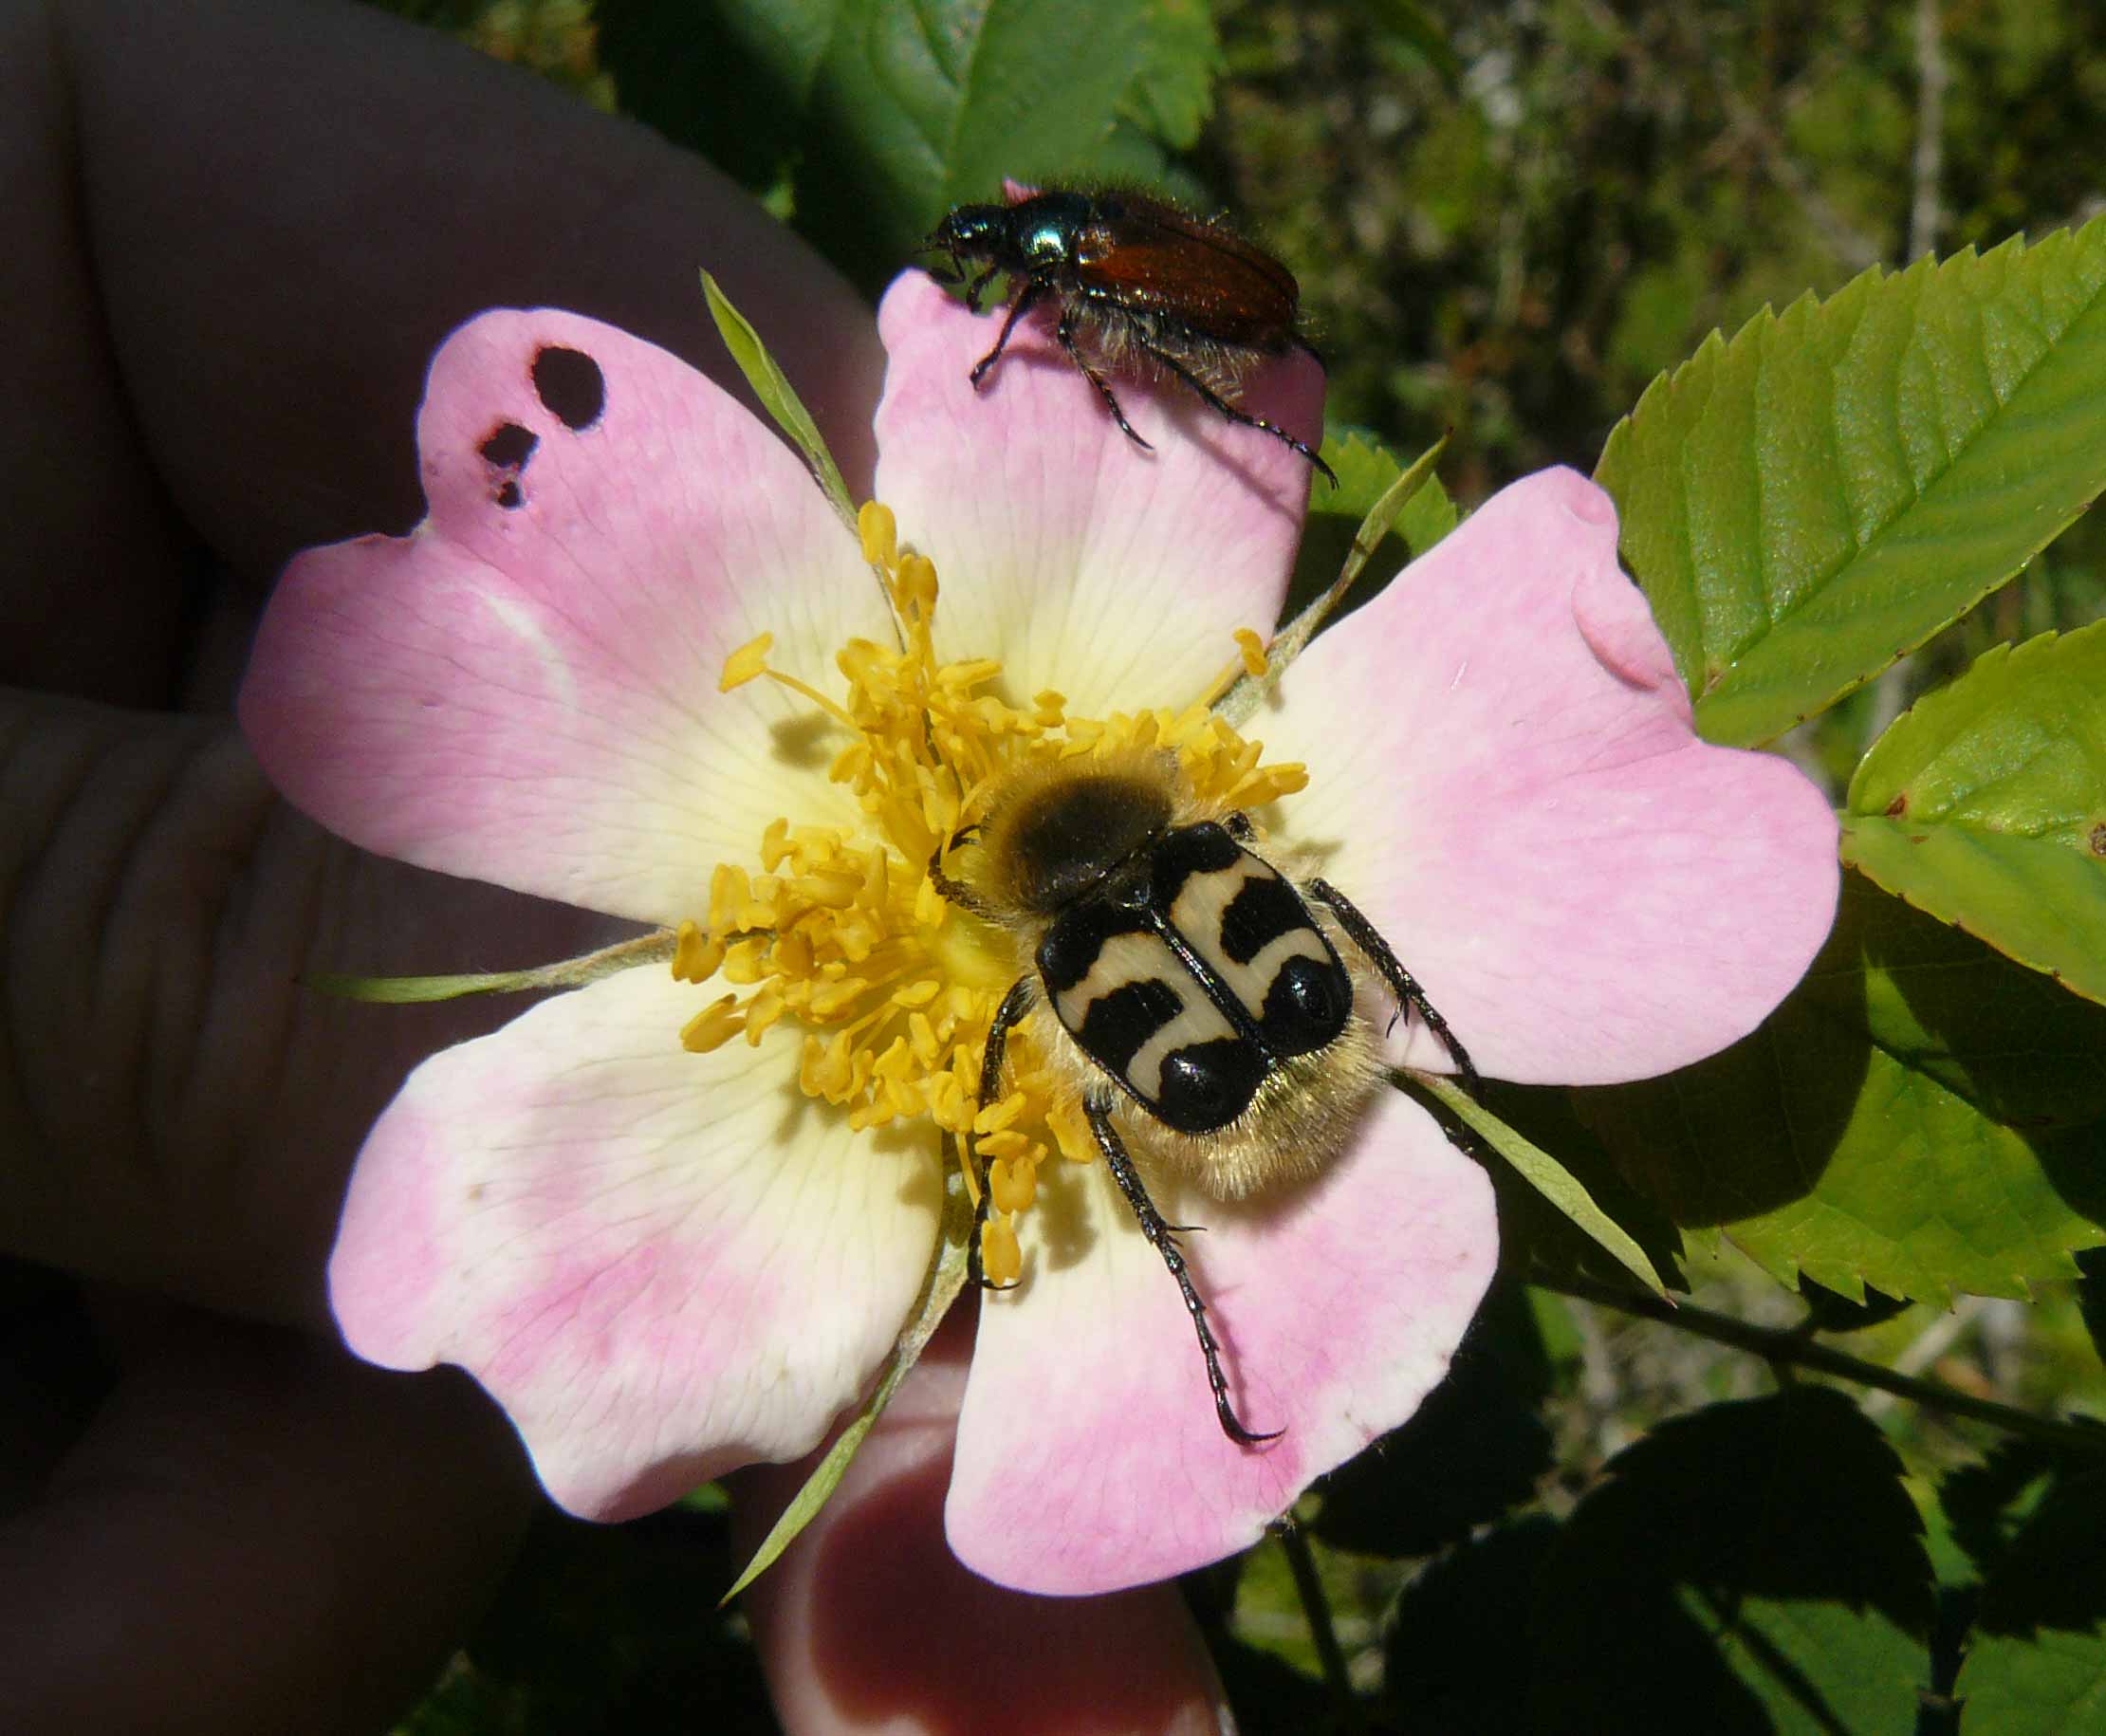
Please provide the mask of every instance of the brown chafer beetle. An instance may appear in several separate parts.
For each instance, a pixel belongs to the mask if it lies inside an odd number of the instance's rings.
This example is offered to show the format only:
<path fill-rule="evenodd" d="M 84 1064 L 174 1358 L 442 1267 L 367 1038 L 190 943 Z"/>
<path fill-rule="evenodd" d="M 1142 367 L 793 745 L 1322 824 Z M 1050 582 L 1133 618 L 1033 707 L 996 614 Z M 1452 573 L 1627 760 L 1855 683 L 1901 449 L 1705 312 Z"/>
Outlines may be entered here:
<path fill-rule="evenodd" d="M 1283 428 L 1243 409 L 1237 401 L 1245 376 L 1257 364 L 1298 348 L 1317 354 L 1299 331 L 1299 284 L 1284 264 L 1218 219 L 1198 216 L 1160 198 L 1129 191 L 1050 189 L 1014 195 L 1007 204 L 968 204 L 950 212 L 924 245 L 948 255 L 972 311 L 997 274 L 1010 279 L 1010 305 L 995 345 L 970 371 L 976 387 L 1002 356 L 1020 319 L 1042 303 L 1059 308 L 1056 339 L 1100 397 L 1119 430 L 1143 450 L 1151 446 L 1130 424 L 1104 374 L 1121 369 L 1173 378 L 1230 421 L 1262 430 L 1294 449 L 1336 488 L 1338 478 L 1318 452 Z"/>

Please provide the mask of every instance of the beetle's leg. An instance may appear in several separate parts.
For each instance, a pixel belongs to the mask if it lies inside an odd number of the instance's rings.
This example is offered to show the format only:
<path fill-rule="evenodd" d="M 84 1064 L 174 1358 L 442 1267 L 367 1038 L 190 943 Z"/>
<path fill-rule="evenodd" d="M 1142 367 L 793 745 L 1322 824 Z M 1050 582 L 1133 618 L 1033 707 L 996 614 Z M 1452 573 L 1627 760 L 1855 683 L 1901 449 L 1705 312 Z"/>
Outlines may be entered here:
<path fill-rule="evenodd" d="M 965 299 L 970 310 L 976 314 L 980 311 L 980 300 L 994 277 L 1003 269 L 998 264 L 989 264 L 966 286 Z M 963 282 L 965 275 L 961 264 L 959 281 Z"/>
<path fill-rule="evenodd" d="M 1441 1014 L 1432 1006 L 1414 978 L 1407 971 L 1378 932 L 1346 897 L 1325 880 L 1319 878 L 1308 881 L 1308 892 L 1332 911 L 1344 932 L 1376 967 L 1390 987 L 1401 1008 L 1415 1010 L 1450 1052 L 1463 1084 L 1472 1097 L 1482 1097 L 1482 1081 L 1468 1053 Z"/>
<path fill-rule="evenodd" d="M 1044 295 L 1043 286 L 1036 283 L 1028 283 L 1012 303 L 993 348 L 973 366 L 969 377 L 970 382 L 977 389 L 985 375 L 1001 357 L 1019 321 Z"/>
<path fill-rule="evenodd" d="M 1154 451 L 1152 445 L 1132 427 L 1109 385 L 1083 355 L 1075 336 L 1075 317 L 1072 311 L 1063 312 L 1055 334 L 1074 364 L 1097 390 L 1115 422 L 1130 440 L 1144 451 Z"/>
<path fill-rule="evenodd" d="M 1337 475 L 1318 452 L 1280 426 L 1247 413 L 1226 398 L 1192 369 L 1157 345 L 1136 336 L 1136 342 L 1151 359 L 1181 380 L 1219 413 L 1231 421 L 1268 433 L 1299 452 L 1336 489 L 1339 485 Z"/>
<path fill-rule="evenodd" d="M 1230 1440 L 1247 1448 L 1277 1437 L 1284 1431 L 1252 1431 L 1240 1421 L 1230 1401 L 1215 1339 L 1207 1320 L 1207 1307 L 1194 1285 L 1174 1231 L 1152 1201 L 1110 1119 L 1111 1103 L 1094 1092 L 1084 1098 L 1084 1113 L 1107 1168 L 1136 1217 L 1145 1239 L 1157 1249 L 1179 1287 L 1195 1329 L 1221 1428 Z"/>
<path fill-rule="evenodd" d="M 992 921 L 999 919 L 996 912 L 970 888 L 951 878 L 942 871 L 941 862 L 950 850 L 976 833 L 980 827 L 972 825 L 962 828 L 938 843 L 929 859 L 928 873 L 935 889 L 943 897 L 983 919 Z"/>
<path fill-rule="evenodd" d="M 986 1043 L 976 1108 L 983 1111 L 998 1100 L 1008 1033 L 1031 1012 L 1037 999 L 1032 977 L 1027 974 L 1015 982 L 993 1017 Z M 977 1186 L 978 1198 L 969 1252 L 969 1278 L 980 1287 L 1000 1291 L 1014 1288 L 1014 1284 L 989 1284 L 981 1267 L 981 1239 L 991 1203 L 991 1191 L 985 1166 L 981 1165 L 970 1137 L 961 1141 Z"/>

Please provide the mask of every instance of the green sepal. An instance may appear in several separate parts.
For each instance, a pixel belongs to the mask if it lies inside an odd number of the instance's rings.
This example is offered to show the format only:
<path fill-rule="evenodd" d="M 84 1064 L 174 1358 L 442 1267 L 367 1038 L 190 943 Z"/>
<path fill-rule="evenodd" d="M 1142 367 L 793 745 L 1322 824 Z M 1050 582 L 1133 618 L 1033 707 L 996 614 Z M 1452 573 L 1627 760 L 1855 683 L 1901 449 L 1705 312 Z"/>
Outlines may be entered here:
<path fill-rule="evenodd" d="M 578 988 L 631 969 L 671 961 L 676 939 L 672 931 L 661 931 L 554 964 L 509 971 L 415 976 L 372 976 L 324 971 L 307 973 L 299 979 L 304 986 L 339 998 L 372 1004 L 406 1005 L 439 1002 L 471 995 Z"/>
<path fill-rule="evenodd" d="M 1670 1302 L 1669 1289 L 1637 1242 L 1599 1207 L 1584 1186 L 1556 1159 L 1490 1113 L 1452 1080 L 1440 1075 L 1407 1073 L 1399 1076 L 1412 1089 L 1433 1098 L 1442 1109 L 1496 1153 L 1554 1207 L 1651 1291 Z"/>
<path fill-rule="evenodd" d="M 1240 675 L 1212 709 L 1233 728 L 1246 722 L 1313 637 L 1338 608 L 1380 545 L 1421 491 L 1431 484 L 1436 499 L 1420 528 L 1434 540 L 1445 533 L 1441 513 L 1451 526 L 1454 509 L 1432 473 L 1447 443 L 1445 436 L 1408 468 L 1396 472 L 1378 489 L 1361 519 L 1336 579 L 1275 636 L 1267 648 L 1267 668 L 1262 675 Z M 1360 451 L 1373 456 L 1348 458 L 1341 451 L 1341 493 L 1373 486 L 1379 478 L 1379 470 L 1368 468 L 1378 460 L 1384 468 L 1394 463 L 1385 453 L 1362 444 Z"/>
<path fill-rule="evenodd" d="M 852 530 L 857 526 L 857 511 L 844 481 L 815 423 L 751 324 L 738 312 L 709 271 L 699 274 L 709 308 L 721 337 L 751 389 L 779 427 L 802 453 L 836 511 Z"/>
<path fill-rule="evenodd" d="M 947 1177 L 945 1209 L 937 1240 L 916 1299 L 868 1402 L 833 1443 L 719 1602 L 721 1608 L 770 1567 L 833 1495 L 867 1436 L 967 1283 L 968 1250 L 976 1214 L 955 1167 Z"/>

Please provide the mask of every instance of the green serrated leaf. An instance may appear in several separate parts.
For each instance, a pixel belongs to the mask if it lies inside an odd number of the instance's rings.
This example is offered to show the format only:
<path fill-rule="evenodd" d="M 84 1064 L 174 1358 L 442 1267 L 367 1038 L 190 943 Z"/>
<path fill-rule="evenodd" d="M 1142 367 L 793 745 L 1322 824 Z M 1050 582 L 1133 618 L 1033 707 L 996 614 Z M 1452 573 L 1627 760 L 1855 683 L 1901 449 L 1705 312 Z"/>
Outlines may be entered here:
<path fill-rule="evenodd" d="M 1843 859 L 1890 891 L 2096 1001 L 2106 1001 L 2106 621 L 2065 635 L 2045 634 L 2018 647 L 1996 646 L 1948 687 L 1922 699 L 1891 727 L 1866 756 L 1851 784 L 1844 822 Z"/>
<path fill-rule="evenodd" d="M 1180 152 L 1195 144 L 1212 105 L 1212 86 L 1223 68 L 1222 51 L 1210 9 L 1200 0 L 1148 0 L 1142 9 L 1145 30 L 1144 46 L 1131 89 L 1122 106 L 1146 135 Z"/>
<path fill-rule="evenodd" d="M 1836 930 L 1803 982 L 1757 1032 L 1716 1057 L 1662 1079 L 1574 1094 L 1576 1103 L 1633 1181 L 1690 1235 L 1719 1229 L 1783 1284 L 1803 1274 L 1856 1301 L 1868 1284 L 1892 1296 L 1946 1304 L 1959 1291 L 2021 1297 L 2037 1282 L 2074 1275 L 2073 1252 L 2106 1237 L 2106 1011 L 1848 874 Z"/>
<path fill-rule="evenodd" d="M 1326 437 L 1321 452 L 1339 478 L 1338 488 L 1313 488 L 1307 516 L 1311 527 L 1336 520 L 1345 526 L 1349 538 L 1403 473 L 1425 471 L 1447 448 L 1445 436 L 1406 465 L 1366 433 L 1354 428 Z M 1393 526 L 1414 559 L 1420 557 L 1456 526 L 1460 513 L 1436 473 L 1430 473 L 1411 494 Z"/>
<path fill-rule="evenodd" d="M 1435 1099 L 1445 1110 L 1500 1155 L 1545 1199 L 1650 1290 L 1665 1298 L 1668 1288 L 1636 1241 L 1598 1207 L 1586 1188 L 1562 1164 L 1487 1111 L 1457 1084 L 1440 1075 L 1408 1075 L 1413 1086 Z"/>
<path fill-rule="evenodd" d="M 1716 1405 L 1665 1424 L 1616 1457 L 1563 1526 L 1535 1577 L 1533 1727 L 1573 1732 L 1649 1730 L 1853 1732 L 1853 1736 L 1914 1736 L 1918 1689 L 1929 1685 L 1932 1579 L 1915 1507 L 1901 1485 L 1899 1461 L 1878 1431 L 1842 1394 L 1804 1385 L 1765 1399 Z"/>
<path fill-rule="evenodd" d="M 795 177 L 798 228 L 866 289 L 873 292 L 895 274 L 946 209 L 962 201 L 995 197 L 1005 176 L 1029 182 L 1076 182 L 1113 174 L 1110 147 L 1131 111 L 1136 74 L 1154 39 L 1149 12 L 1137 0 L 1068 0 L 1051 7 L 1029 0 L 843 0 L 813 85 L 812 119 Z M 1133 170 L 1130 148 L 1118 165 Z"/>
<path fill-rule="evenodd" d="M 1714 336 L 1689 363 L 1654 383 L 1609 439 L 1596 474 L 1619 504 L 1624 558 L 1645 589 L 1695 701 L 1698 729 L 1712 741 L 1747 746 L 1772 739 L 1875 675 L 2008 579 L 2106 488 L 2106 218 L 2080 229 L 1888 274 L 1875 268 L 1824 303 L 1803 298 L 1779 316 L 1764 311 L 1726 343 Z"/>
<path fill-rule="evenodd" d="M 729 1603 L 770 1567 L 833 1495 L 870 1431 L 934 1333 L 967 1281 L 969 1239 L 972 1231 L 973 1210 L 953 1170 L 947 1187 L 944 1218 L 921 1288 L 868 1403 L 840 1433 L 718 1603 Z"/>
<path fill-rule="evenodd" d="M 701 280 L 711 315 L 741 372 L 766 410 L 801 452 L 838 514 L 853 531 L 857 524 L 857 511 L 844 481 L 813 419 L 750 323 L 738 312 L 709 271 L 701 271 Z"/>

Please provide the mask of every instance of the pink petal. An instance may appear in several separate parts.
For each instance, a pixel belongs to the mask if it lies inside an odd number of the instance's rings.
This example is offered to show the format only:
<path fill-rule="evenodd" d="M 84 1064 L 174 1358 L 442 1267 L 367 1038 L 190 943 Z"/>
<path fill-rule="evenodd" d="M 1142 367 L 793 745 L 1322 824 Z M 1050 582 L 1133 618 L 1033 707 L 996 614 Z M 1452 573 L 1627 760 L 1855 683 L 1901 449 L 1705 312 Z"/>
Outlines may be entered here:
<path fill-rule="evenodd" d="M 284 574 L 262 623 L 240 702 L 242 723 L 268 772 L 289 799 L 337 832 L 380 853 L 615 914 L 660 923 L 692 914 L 715 862 L 751 858 L 765 824 L 781 812 L 813 823 L 846 823 L 855 805 L 825 779 L 829 728 L 812 706 L 765 680 L 720 697 L 716 688 L 726 654 L 766 630 L 776 634 L 775 664 L 823 686 L 842 638 L 889 631 L 871 574 L 798 459 L 720 389 L 661 349 L 566 312 L 488 312 L 455 333 L 435 356 L 417 426 L 430 515 L 408 538 L 366 538 L 301 555 Z"/>
<path fill-rule="evenodd" d="M 1359 1144 L 1311 1188 L 1235 1207 L 1159 1184 L 1153 1196 L 1170 1221 L 1205 1227 L 1183 1238 L 1247 1427 L 1285 1432 L 1254 1450 L 1235 1446 L 1220 1431 L 1191 1320 L 1175 1285 L 1100 1166 L 1065 1166 L 1025 1223 L 1040 1239 L 1021 1288 L 984 1305 L 946 1515 L 952 1548 L 970 1567 L 1001 1584 L 1047 1593 L 1094 1593 L 1156 1579 L 1211 1561 L 1251 1543 L 1309 1483 L 1407 1418 L 1440 1378 L 1493 1273 L 1497 1242 L 1492 1194 L 1483 1169 L 1452 1148 L 1422 1108 L 1391 1090 L 1378 1093 Z"/>
<path fill-rule="evenodd" d="M 1548 471 L 1506 489 L 1368 607 L 1319 637 L 1283 681 L 1281 702 L 1247 726 L 1274 757 L 1307 762 L 1311 787 L 1279 805 L 1282 830 L 1380 930 L 1486 1074 L 1524 1082 L 1602 1083 L 1663 1073 L 1715 1052 L 1753 1029 L 1798 980 L 1829 930 L 1838 894 L 1837 822 L 1824 798 L 1794 766 L 1773 755 L 1711 747 L 1693 736 L 1688 699 L 1641 594 L 1617 567 L 1615 509 L 1604 492 L 1570 471 Z M 1408 1053 L 1413 1064 L 1446 1067 L 1445 1050 L 1414 1028 Z"/>
<path fill-rule="evenodd" d="M 497 1033 L 443 1052 L 418 1068 L 370 1136 L 354 1173 L 330 1271 L 332 1301 L 346 1341 L 363 1358 L 401 1369 L 454 1361 L 474 1374 L 515 1421 L 551 1496 L 572 1511 L 610 1520 L 644 1512 L 740 1464 L 802 1455 L 863 1389 L 896 1337 L 933 1246 L 939 1191 L 931 1144 L 850 1135 L 843 1117 L 798 1094 L 796 1038 L 781 1031 L 756 1052 L 740 1041 L 705 1057 L 686 1053 L 676 1035 L 707 993 L 641 968 L 541 1004 Z"/>
<path fill-rule="evenodd" d="M 917 270 L 892 285 L 878 317 L 891 362 L 877 424 L 881 452 L 877 492 L 896 512 L 903 535 L 935 561 L 943 591 L 936 627 L 945 656 L 1004 657 L 1012 699 L 1057 688 L 1079 715 L 1192 704 L 1234 654 L 1233 630 L 1270 631 L 1284 595 L 1312 473 L 1308 463 L 1274 436 L 1230 423 L 1181 387 L 1154 385 L 1122 371 L 1111 381 L 1131 421 L 1156 448 L 1151 454 L 1127 440 L 1036 313 L 1020 323 L 1007 350 L 976 392 L 968 374 L 995 342 L 1003 309 L 975 318 Z M 1299 353 L 1253 379 L 1247 407 L 1314 442 L 1321 434 L 1321 369 Z"/>

